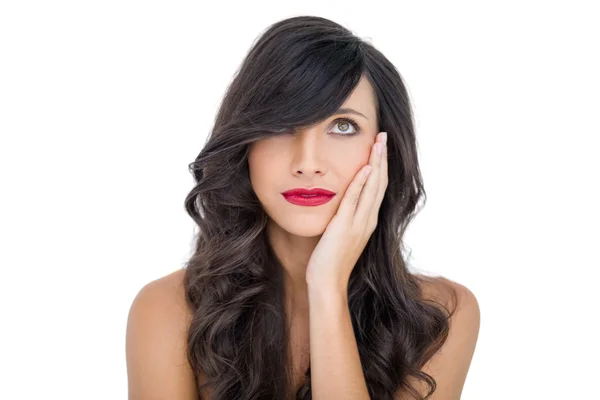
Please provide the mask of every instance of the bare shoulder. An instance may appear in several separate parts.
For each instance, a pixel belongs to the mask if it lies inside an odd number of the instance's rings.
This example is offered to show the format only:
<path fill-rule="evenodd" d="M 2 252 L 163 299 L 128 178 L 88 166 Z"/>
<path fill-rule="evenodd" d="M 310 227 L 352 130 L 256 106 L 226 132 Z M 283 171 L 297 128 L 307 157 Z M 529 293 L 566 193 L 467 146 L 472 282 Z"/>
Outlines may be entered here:
<path fill-rule="evenodd" d="M 184 294 L 183 281 L 184 270 L 178 270 L 146 284 L 139 291 L 131 304 L 128 316 L 126 338 L 126 354 L 129 396 L 129 400 L 174 398 L 181 399 L 197 399 L 195 380 L 187 359 L 187 332 L 192 314 L 187 305 Z"/>
<path fill-rule="evenodd" d="M 475 350 L 480 328 L 480 310 L 478 301 L 474 293 L 466 286 L 443 277 L 428 277 L 420 275 L 416 277 L 422 288 L 424 297 L 442 304 L 452 312 L 449 322 L 449 331 L 447 339 L 439 350 L 425 365 L 421 370 L 436 379 L 437 389 L 429 400 L 459 400 Z M 424 394 L 426 393 L 425 386 L 419 381 L 412 380 L 411 383 Z M 399 398 L 404 398 L 404 393 L 399 393 Z"/>
<path fill-rule="evenodd" d="M 432 277 L 424 275 L 414 275 L 421 288 L 426 299 L 435 301 L 443 304 L 451 310 L 456 307 L 456 312 L 468 310 L 472 312 L 479 309 L 478 301 L 474 293 L 467 287 L 457 282 L 451 280 L 442 276 Z"/>
<path fill-rule="evenodd" d="M 422 289 L 424 297 L 429 300 L 433 300 L 444 305 L 452 314 L 450 321 L 450 334 L 449 339 L 453 339 L 458 334 L 462 334 L 469 333 L 470 340 L 476 341 L 480 325 L 480 310 L 479 303 L 474 293 L 467 287 L 459 283 L 441 276 L 435 277 L 430 277 L 419 275 L 416 277 Z"/>

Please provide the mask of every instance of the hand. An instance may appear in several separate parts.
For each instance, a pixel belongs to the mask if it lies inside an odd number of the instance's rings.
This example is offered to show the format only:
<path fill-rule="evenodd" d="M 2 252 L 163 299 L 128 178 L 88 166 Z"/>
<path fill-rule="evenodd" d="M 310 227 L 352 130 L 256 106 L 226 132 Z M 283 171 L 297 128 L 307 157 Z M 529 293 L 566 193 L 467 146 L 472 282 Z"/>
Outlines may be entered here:
<path fill-rule="evenodd" d="M 388 175 L 386 133 L 382 132 L 377 136 L 375 144 L 372 148 L 369 163 L 359 171 L 347 189 L 335 215 L 327 226 L 309 260 L 306 273 L 306 280 L 308 284 L 323 283 L 346 289 L 352 271 L 376 226 L 380 207 L 388 184 Z M 377 143 L 382 143 L 382 155 L 378 155 L 376 151 Z M 369 175 L 365 176 L 366 169 L 372 170 Z"/>

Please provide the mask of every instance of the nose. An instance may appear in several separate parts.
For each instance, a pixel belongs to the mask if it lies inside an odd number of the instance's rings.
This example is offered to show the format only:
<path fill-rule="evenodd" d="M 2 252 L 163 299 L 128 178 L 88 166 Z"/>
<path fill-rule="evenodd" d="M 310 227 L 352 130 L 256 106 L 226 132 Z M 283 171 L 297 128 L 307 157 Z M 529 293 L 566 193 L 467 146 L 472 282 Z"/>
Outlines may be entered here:
<path fill-rule="evenodd" d="M 293 140 L 293 149 L 292 172 L 295 175 L 311 176 L 317 174 L 322 175 L 327 172 L 323 156 L 326 150 L 323 141 L 325 136 L 319 133 L 319 128 L 315 127 L 298 131 Z"/>

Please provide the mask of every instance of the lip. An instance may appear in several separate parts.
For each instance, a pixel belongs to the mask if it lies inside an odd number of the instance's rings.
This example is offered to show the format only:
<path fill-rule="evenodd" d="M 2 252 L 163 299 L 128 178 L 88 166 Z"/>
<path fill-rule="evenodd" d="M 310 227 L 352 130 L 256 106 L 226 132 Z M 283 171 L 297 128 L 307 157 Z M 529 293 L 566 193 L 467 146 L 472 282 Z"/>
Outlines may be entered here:
<path fill-rule="evenodd" d="M 282 194 L 287 201 L 293 204 L 303 206 L 317 206 L 329 202 L 335 195 L 335 193 L 325 189 L 319 188 L 308 189 L 302 188 L 296 188 L 283 192 Z"/>
<path fill-rule="evenodd" d="M 310 188 L 312 189 L 304 188 L 294 188 L 296 189 L 291 189 L 286 191 L 282 193 L 284 196 L 291 195 L 315 195 L 332 196 L 336 193 L 322 188 Z"/>

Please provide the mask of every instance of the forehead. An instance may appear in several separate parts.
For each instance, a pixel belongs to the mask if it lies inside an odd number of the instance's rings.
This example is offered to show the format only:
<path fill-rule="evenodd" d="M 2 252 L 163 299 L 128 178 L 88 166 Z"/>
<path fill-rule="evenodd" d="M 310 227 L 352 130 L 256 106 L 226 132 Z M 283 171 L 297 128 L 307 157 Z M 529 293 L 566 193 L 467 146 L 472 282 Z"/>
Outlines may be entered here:
<path fill-rule="evenodd" d="M 363 76 L 354 90 L 346 100 L 342 107 L 345 108 L 352 108 L 360 112 L 366 116 L 369 121 L 375 121 L 376 117 L 376 96 L 373 88 L 369 81 Z"/>

